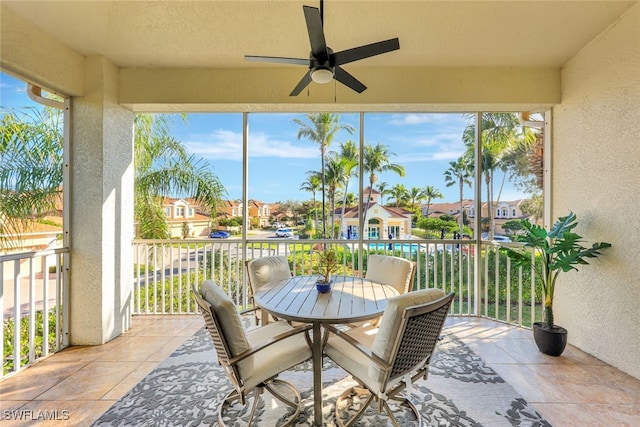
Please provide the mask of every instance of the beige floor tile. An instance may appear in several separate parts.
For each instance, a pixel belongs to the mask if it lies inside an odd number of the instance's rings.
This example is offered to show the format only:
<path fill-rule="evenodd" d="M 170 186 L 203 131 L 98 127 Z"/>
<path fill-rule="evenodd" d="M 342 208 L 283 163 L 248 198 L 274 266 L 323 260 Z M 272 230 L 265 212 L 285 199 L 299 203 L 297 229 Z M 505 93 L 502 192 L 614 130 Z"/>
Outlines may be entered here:
<path fill-rule="evenodd" d="M 111 400 L 116 401 L 121 398 L 158 366 L 159 363 L 155 362 L 143 362 L 130 373 L 101 398 L 101 400 Z"/>
<path fill-rule="evenodd" d="M 640 405 L 618 405 L 572 404 L 544 403 L 535 404 L 536 409 L 555 427 L 634 427 L 640 426 Z"/>
<path fill-rule="evenodd" d="M 70 376 L 87 366 L 86 362 L 51 363 L 46 360 L 27 368 L 21 372 L 0 382 L 0 401 L 23 400 L 33 400 L 51 388 L 63 381 Z"/>
<path fill-rule="evenodd" d="M 185 337 L 181 336 L 180 337 L 176 337 L 167 342 L 157 351 L 148 357 L 147 361 L 154 362 L 160 362 L 164 360 L 176 351 L 189 337 Z"/>
<path fill-rule="evenodd" d="M 99 400 L 112 389 L 130 373 L 140 366 L 141 362 L 122 362 L 96 361 L 89 364 L 85 367 L 48 390 L 48 391 L 37 397 L 37 400 L 63 400 L 67 401 L 78 400 Z"/>

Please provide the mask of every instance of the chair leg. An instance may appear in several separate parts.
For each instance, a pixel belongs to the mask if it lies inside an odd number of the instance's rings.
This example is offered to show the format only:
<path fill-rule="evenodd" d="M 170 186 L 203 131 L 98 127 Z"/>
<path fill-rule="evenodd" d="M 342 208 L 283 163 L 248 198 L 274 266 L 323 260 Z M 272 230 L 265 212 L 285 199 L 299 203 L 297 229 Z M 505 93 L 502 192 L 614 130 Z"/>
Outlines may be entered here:
<path fill-rule="evenodd" d="M 335 420 L 339 427 L 351 427 L 363 414 L 372 401 L 374 397 L 368 390 L 360 387 L 355 386 L 348 389 L 340 395 L 340 397 L 335 401 L 334 412 Z M 364 399 L 366 395 L 366 401 L 362 404 L 355 414 L 343 423 L 343 422 L 339 414 L 339 407 L 344 400 L 352 400 L 353 396 L 357 396 L 361 399 Z"/>
<path fill-rule="evenodd" d="M 370 393 L 367 389 L 356 386 L 354 386 L 342 393 L 335 403 L 334 412 L 337 425 L 341 427 L 350 427 L 362 416 L 370 404 L 374 399 L 374 395 Z M 360 407 L 354 415 L 345 422 L 343 422 L 339 414 L 339 406 L 346 400 L 351 400 L 355 395 L 363 399 L 364 399 L 366 395 L 366 400 Z M 416 418 L 418 427 L 422 427 L 422 418 L 416 406 L 407 398 L 400 396 L 395 396 L 388 399 L 396 401 L 401 405 L 405 406 L 413 412 Z M 395 427 L 400 427 L 400 425 L 391 410 L 391 409 L 386 401 L 382 401 L 382 406 Z"/>
<path fill-rule="evenodd" d="M 388 399 L 393 400 L 399 402 L 399 404 L 408 407 L 414 414 L 416 418 L 417 424 L 418 427 L 422 427 L 422 418 L 420 413 L 417 408 L 412 401 L 405 397 L 401 396 L 395 396 Z M 394 423 L 394 425 L 397 425 L 397 420 L 396 422 L 395 416 L 392 415 L 391 410 L 387 402 L 384 402 L 385 409 L 387 413 Z"/>
<path fill-rule="evenodd" d="M 293 414 L 289 416 L 287 421 L 282 427 L 293 426 L 297 418 L 301 411 L 301 396 L 297 388 L 290 383 L 286 381 L 278 379 L 273 379 L 256 387 L 251 394 L 253 401 L 250 414 L 246 425 L 251 427 L 262 393 L 266 390 L 276 398 L 294 410 Z M 224 421 L 223 415 L 224 407 L 234 401 L 237 400 L 243 403 L 242 397 L 235 389 L 225 396 L 218 409 L 218 422 L 221 427 L 229 427 Z M 294 395 L 295 401 L 288 398 L 278 391 L 273 386 L 278 384 L 287 387 Z"/>
<path fill-rule="evenodd" d="M 272 394 L 272 395 L 285 404 L 294 409 L 294 413 L 290 416 L 288 421 L 282 427 L 292 426 L 296 420 L 301 411 L 301 396 L 297 388 L 290 383 L 286 381 L 278 379 L 274 379 L 263 386 Z M 276 384 L 281 384 L 285 386 L 291 390 L 294 394 L 297 401 L 293 401 L 289 399 L 272 387 Z"/>
<path fill-rule="evenodd" d="M 229 427 L 224 421 L 223 412 L 225 405 L 237 400 L 241 401 L 242 404 L 244 400 L 241 395 L 235 390 L 234 390 L 227 394 L 219 406 L 218 411 L 218 422 L 221 427 Z M 249 418 L 247 422 L 247 426 L 250 426 L 255 414 L 260 396 L 262 387 L 256 387 L 251 394 L 252 394 L 253 398 L 253 402 Z"/>

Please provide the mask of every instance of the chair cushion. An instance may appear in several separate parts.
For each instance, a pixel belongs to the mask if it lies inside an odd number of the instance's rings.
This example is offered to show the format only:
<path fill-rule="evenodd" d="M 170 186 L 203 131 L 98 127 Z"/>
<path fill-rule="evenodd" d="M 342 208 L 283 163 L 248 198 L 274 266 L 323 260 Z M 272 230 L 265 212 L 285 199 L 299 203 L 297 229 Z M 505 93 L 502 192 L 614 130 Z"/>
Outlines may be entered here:
<path fill-rule="evenodd" d="M 356 378 L 375 394 L 379 393 L 381 384 L 379 378 L 372 378 L 369 373 L 369 368 L 373 362 L 365 355 L 342 338 L 335 336 L 331 336 L 325 345 L 324 350 L 325 355 L 332 359 L 333 361 Z M 353 337 L 357 340 L 363 337 L 358 335 Z M 352 331 L 348 331 L 350 336 Z"/>
<path fill-rule="evenodd" d="M 260 287 L 267 283 L 290 278 L 291 274 L 290 268 L 286 256 L 270 256 L 266 257 L 257 258 L 248 262 L 247 267 L 249 277 L 249 281 L 253 291 L 257 291 Z"/>
<path fill-rule="evenodd" d="M 205 280 L 200 286 L 200 291 L 203 297 L 211 306 L 217 317 L 224 336 L 222 339 L 226 340 L 232 356 L 234 356 L 250 348 L 245 332 L 242 326 L 241 318 L 236 306 L 223 290 L 216 285 L 212 280 Z"/>
<path fill-rule="evenodd" d="M 391 352 L 394 350 L 393 341 L 397 338 L 402 320 L 402 315 L 406 308 L 416 305 L 428 303 L 436 300 L 445 296 L 444 291 L 437 289 L 426 289 L 403 294 L 389 299 L 387 306 L 383 314 L 379 325 L 379 329 L 376 335 L 371 348 L 372 352 L 385 361 L 391 362 Z M 370 365 L 369 374 L 374 379 L 381 380 L 383 374 L 377 365 Z"/>
<path fill-rule="evenodd" d="M 246 389 L 249 390 L 258 384 L 298 364 L 311 358 L 312 353 L 302 333 L 300 333 L 276 343 L 238 363 L 239 372 Z M 282 319 L 247 333 L 247 340 L 252 348 L 271 339 L 277 335 L 293 328 Z"/>
<path fill-rule="evenodd" d="M 411 275 L 413 268 L 413 263 L 409 260 L 394 256 L 380 255 L 369 255 L 367 265 L 367 270 L 365 278 L 370 279 L 388 285 L 395 287 L 400 294 L 405 293 L 409 290 Z"/>

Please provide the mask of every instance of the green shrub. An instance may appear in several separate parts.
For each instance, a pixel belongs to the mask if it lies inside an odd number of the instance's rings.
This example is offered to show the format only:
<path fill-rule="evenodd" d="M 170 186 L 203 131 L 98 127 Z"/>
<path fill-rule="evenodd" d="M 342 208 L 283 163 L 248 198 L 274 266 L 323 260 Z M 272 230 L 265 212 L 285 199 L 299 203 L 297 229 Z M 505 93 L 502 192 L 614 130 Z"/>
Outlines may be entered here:
<path fill-rule="evenodd" d="M 3 374 L 6 374 L 14 370 L 14 344 L 15 324 L 14 319 L 10 318 L 3 322 L 4 338 Z M 23 366 L 29 363 L 29 326 L 30 316 L 27 315 L 20 318 L 20 365 Z M 43 310 L 37 310 L 35 316 L 34 360 L 40 357 L 44 354 L 44 314 Z M 46 335 L 48 342 L 48 346 L 50 351 L 56 350 L 56 308 L 51 308 L 48 314 L 48 330 Z"/>

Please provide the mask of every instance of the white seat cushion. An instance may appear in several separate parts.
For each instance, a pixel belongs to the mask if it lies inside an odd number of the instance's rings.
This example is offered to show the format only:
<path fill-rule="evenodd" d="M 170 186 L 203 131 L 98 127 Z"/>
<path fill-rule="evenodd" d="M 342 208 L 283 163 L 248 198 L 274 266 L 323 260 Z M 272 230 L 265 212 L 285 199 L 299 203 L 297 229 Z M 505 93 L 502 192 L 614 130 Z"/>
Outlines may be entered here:
<path fill-rule="evenodd" d="M 291 274 L 290 268 L 286 256 L 269 256 L 267 257 L 257 258 L 248 262 L 247 267 L 250 284 L 254 293 L 262 286 L 267 283 L 290 278 Z"/>
<path fill-rule="evenodd" d="M 387 306 L 382 316 L 379 326 L 379 330 L 374 339 L 371 349 L 373 353 L 385 361 L 390 362 L 393 348 L 393 341 L 397 338 L 402 319 L 402 315 L 406 308 L 416 305 L 428 303 L 436 300 L 445 296 L 444 291 L 437 289 L 427 289 L 423 290 L 410 292 L 389 299 Z M 369 375 L 373 378 L 379 381 L 382 379 L 383 373 L 377 365 L 370 364 Z"/>
<path fill-rule="evenodd" d="M 377 282 L 392 286 L 397 289 L 399 293 L 406 293 L 411 285 L 410 281 L 413 269 L 413 263 L 409 260 L 394 256 L 380 255 L 369 255 L 367 265 L 367 270 L 365 278 L 373 280 Z"/>
<path fill-rule="evenodd" d="M 302 333 L 300 333 L 274 344 L 242 361 L 238 364 L 240 376 L 243 380 L 245 388 L 249 390 L 258 384 L 302 362 L 311 358 L 311 351 Z M 280 320 L 247 333 L 247 340 L 252 348 L 271 339 L 281 333 L 293 329 L 286 321 Z"/>
<path fill-rule="evenodd" d="M 250 348 L 250 346 L 244 331 L 240 315 L 233 301 L 211 280 L 205 280 L 200 286 L 200 292 L 202 296 L 211 306 L 217 317 L 225 339 L 226 339 L 230 352 L 234 356 Z"/>

